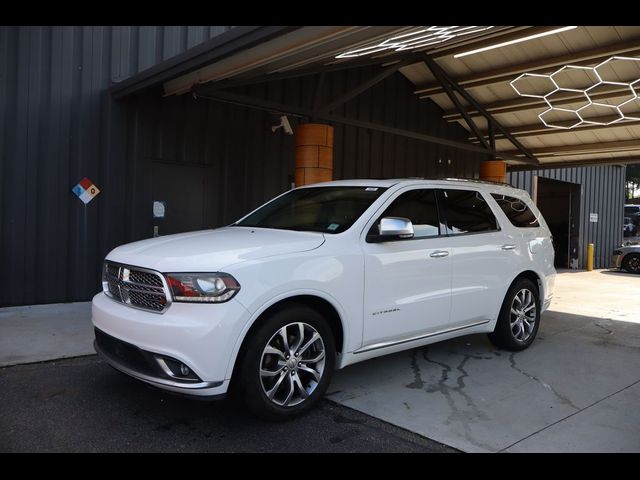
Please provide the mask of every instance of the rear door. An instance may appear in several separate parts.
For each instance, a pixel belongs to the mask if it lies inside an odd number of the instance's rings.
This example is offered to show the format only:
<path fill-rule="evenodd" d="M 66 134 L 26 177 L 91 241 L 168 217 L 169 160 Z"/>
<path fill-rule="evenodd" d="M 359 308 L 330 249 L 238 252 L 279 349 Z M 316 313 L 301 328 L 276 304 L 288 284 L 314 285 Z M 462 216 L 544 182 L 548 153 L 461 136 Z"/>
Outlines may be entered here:
<path fill-rule="evenodd" d="M 451 187 L 438 190 L 438 202 L 445 219 L 449 245 L 452 251 L 451 322 L 452 327 L 484 323 L 495 319 L 503 300 L 507 286 L 513 278 L 520 262 L 518 257 L 523 255 L 522 249 L 522 241 L 508 232 L 513 229 L 502 229 L 485 196 L 481 191 L 468 188 Z"/>

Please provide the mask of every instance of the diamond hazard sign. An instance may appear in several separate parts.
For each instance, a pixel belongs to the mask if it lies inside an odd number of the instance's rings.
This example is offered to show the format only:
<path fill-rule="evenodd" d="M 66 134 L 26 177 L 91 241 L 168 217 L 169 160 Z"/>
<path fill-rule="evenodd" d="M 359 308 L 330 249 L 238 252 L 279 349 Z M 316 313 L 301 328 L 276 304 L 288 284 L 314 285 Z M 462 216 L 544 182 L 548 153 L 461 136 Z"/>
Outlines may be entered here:
<path fill-rule="evenodd" d="M 85 177 L 74 187 L 72 189 L 73 193 L 77 195 L 80 200 L 87 204 L 95 197 L 100 193 L 100 191 L 97 186 L 94 185 L 92 181 Z"/>

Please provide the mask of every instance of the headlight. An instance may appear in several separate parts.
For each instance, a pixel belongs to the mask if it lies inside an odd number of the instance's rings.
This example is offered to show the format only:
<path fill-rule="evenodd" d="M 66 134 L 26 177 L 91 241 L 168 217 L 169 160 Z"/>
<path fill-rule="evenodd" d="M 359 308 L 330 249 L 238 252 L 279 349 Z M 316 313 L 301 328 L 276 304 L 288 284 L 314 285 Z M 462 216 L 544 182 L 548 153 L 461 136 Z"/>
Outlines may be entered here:
<path fill-rule="evenodd" d="M 225 273 L 172 273 L 165 274 L 169 288 L 171 289 L 173 300 L 177 302 L 194 302 L 217 303 L 228 301 L 240 290 L 240 286 L 233 276 Z"/>

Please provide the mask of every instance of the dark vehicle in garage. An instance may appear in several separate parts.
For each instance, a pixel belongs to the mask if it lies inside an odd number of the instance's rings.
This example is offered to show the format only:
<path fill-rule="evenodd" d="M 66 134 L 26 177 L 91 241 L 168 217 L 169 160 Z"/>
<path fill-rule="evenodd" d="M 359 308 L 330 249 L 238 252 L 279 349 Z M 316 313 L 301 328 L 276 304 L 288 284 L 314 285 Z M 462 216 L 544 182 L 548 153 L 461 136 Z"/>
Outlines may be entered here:
<path fill-rule="evenodd" d="M 625 223 L 626 225 L 626 217 L 630 217 L 631 223 L 637 226 L 640 224 L 640 205 L 630 204 L 625 204 L 624 209 Z"/>
<path fill-rule="evenodd" d="M 623 235 L 624 236 L 632 236 L 636 235 L 637 231 L 637 228 L 630 217 L 624 217 L 623 228 L 624 228 Z"/>
<path fill-rule="evenodd" d="M 613 268 L 622 269 L 630 273 L 640 274 L 640 243 L 634 243 L 632 244 L 624 245 L 613 251 L 612 264 Z"/>

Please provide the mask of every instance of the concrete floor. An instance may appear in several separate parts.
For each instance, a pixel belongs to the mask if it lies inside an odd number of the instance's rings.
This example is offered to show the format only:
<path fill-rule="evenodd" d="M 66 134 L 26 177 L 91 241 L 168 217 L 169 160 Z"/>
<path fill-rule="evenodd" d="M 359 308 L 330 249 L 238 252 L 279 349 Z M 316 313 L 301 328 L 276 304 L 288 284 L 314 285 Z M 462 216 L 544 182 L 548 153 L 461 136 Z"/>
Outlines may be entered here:
<path fill-rule="evenodd" d="M 41 305 L 32 306 L 0 308 L 0 366 L 5 366 L 92 354 L 96 354 L 92 344 L 94 335 L 91 320 L 91 304 L 86 301 L 76 303 Z"/>
<path fill-rule="evenodd" d="M 264 422 L 246 413 L 241 402 L 203 402 L 172 395 L 131 378 L 114 370 L 95 356 L 90 356 L 42 363 L 0 368 L 0 453 L 23 452 L 181 452 L 256 452 L 291 453 L 312 452 L 447 453 L 455 450 L 372 417 L 329 401 L 323 401 L 307 415 L 288 422 Z"/>
<path fill-rule="evenodd" d="M 590 452 L 640 452 L 640 324 L 640 303 L 637 299 L 640 277 L 615 271 L 597 270 L 592 272 L 565 271 L 558 274 L 554 301 L 543 317 L 538 338 L 528 350 L 515 354 L 495 349 L 483 335 L 469 336 L 357 364 L 337 373 L 327 395 L 331 400 L 463 451 Z M 0 366 L 33 362 L 93 353 L 89 303 L 0 308 Z"/>
<path fill-rule="evenodd" d="M 484 335 L 468 336 L 354 365 L 339 372 L 331 386 L 329 399 L 467 452 L 640 452 L 640 325 L 640 303 L 637 299 L 640 277 L 614 271 L 598 270 L 591 272 L 567 271 L 558 274 L 555 298 L 550 310 L 544 314 L 537 339 L 529 349 L 516 353 L 495 350 Z"/>

